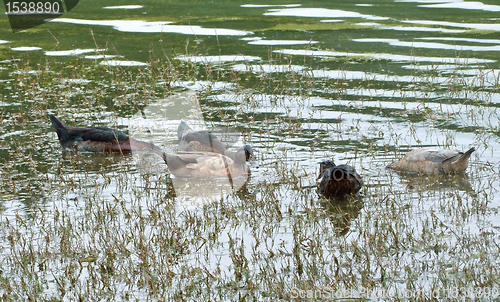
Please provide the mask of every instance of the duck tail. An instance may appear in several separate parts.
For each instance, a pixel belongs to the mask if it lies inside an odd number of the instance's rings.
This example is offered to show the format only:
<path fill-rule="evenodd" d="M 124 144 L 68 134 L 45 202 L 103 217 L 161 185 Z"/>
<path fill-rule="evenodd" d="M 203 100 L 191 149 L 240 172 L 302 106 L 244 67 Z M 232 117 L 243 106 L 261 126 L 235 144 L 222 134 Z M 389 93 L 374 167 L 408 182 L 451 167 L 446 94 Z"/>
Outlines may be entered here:
<path fill-rule="evenodd" d="M 471 155 L 475 150 L 475 148 L 473 147 L 469 149 L 469 150 L 462 154 L 452 162 L 452 165 L 458 166 L 459 165 L 464 165 L 466 166 Z"/>
<path fill-rule="evenodd" d="M 178 137 L 179 143 L 182 139 L 182 137 L 185 132 L 192 130 L 185 121 L 181 121 L 178 128 Z"/>
<path fill-rule="evenodd" d="M 63 144 L 67 142 L 71 139 L 67 128 L 60 120 L 53 115 L 49 115 L 49 116 L 53 126 L 57 132 L 58 138 L 61 144 Z"/>

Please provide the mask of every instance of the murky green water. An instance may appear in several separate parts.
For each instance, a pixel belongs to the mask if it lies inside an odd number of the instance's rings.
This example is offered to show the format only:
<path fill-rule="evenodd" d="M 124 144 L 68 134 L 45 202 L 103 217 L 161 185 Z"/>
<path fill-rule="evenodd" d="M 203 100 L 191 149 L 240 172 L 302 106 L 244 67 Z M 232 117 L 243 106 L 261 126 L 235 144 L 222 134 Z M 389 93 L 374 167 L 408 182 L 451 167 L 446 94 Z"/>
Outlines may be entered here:
<path fill-rule="evenodd" d="M 303 3 L 284 2 L 198 1 L 145 1 L 126 4 L 140 7 L 106 8 L 125 4 L 121 1 L 86 1 L 59 19 L 24 32 L 12 34 L 6 14 L 0 15 L 0 150 L 2 239 L 1 294 L 16 293 L 8 288 L 25 284 L 43 284 L 34 296 L 47 297 L 60 295 L 58 280 L 67 274 L 73 256 L 63 254 L 62 239 L 44 241 L 64 216 L 78 224 L 79 235 L 67 239 L 70 249 L 83 258 L 96 253 L 101 268 L 114 265 L 115 275 L 127 275 L 130 279 L 115 278 L 108 297 L 125 300 L 127 291 L 135 293 L 137 298 L 178 297 L 196 285 L 193 296 L 203 295 L 216 300 L 235 299 L 245 291 L 258 298 L 295 296 L 293 289 L 336 289 L 359 287 L 392 290 L 423 289 L 429 291 L 437 287 L 498 288 L 499 197 L 500 99 L 498 62 L 500 46 L 499 4 L 494 1 L 311 1 Z M 237 192 L 215 202 L 205 198 L 210 193 L 192 184 L 173 183 L 161 161 L 146 154 L 124 156 L 62 153 L 47 115 L 52 112 L 71 125 L 93 126 L 106 125 L 129 131 L 132 136 L 150 140 L 170 151 L 175 150 L 175 130 L 180 119 L 205 121 L 210 128 L 233 127 L 254 147 L 260 166 Z M 417 146 L 436 146 L 465 150 L 476 147 L 467 173 L 448 177 L 404 176 L 385 170 L 385 166 Z M 355 166 L 366 183 L 358 200 L 348 205 L 333 204 L 319 198 L 314 188 L 319 161 L 328 158 Z M 75 288 L 98 284 L 90 263 L 66 289 L 67 297 L 76 297 Z M 43 255 L 44 247 L 55 254 L 43 266 L 35 260 L 23 266 L 15 261 L 29 247 Z M 171 104 L 190 98 L 201 106 L 188 114 Z M 146 255 L 131 239 L 143 236 L 155 250 Z M 18 235 L 24 249 L 15 244 L 12 228 L 22 230 Z M 164 287 L 146 286 L 148 278 L 157 278 Z M 153 268 L 127 271 L 128 267 L 144 267 L 149 258 Z M 173 185 L 189 192 L 173 197 Z M 38 265 L 24 282 L 24 269 Z M 160 107 L 176 113 L 162 118 Z M 17 297 L 26 297 L 28 290 L 22 289 Z M 92 297 L 97 291 L 81 290 Z"/>

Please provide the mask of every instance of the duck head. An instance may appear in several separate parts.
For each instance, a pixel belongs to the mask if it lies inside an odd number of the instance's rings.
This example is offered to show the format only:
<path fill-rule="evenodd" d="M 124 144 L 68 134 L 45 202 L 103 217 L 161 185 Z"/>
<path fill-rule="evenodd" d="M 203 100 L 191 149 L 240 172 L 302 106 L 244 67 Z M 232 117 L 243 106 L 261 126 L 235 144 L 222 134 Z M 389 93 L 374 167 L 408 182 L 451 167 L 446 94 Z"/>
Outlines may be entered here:
<path fill-rule="evenodd" d="M 317 179 L 320 179 L 323 175 L 326 170 L 332 168 L 336 166 L 332 160 L 326 160 L 322 162 L 320 162 L 320 171 L 318 176 Z"/>
<path fill-rule="evenodd" d="M 240 152 L 241 149 L 244 153 L 246 163 L 247 162 L 249 162 L 252 167 L 254 167 L 258 168 L 258 164 L 256 162 L 254 158 L 253 148 L 249 145 L 248 144 L 244 145 L 238 152 Z"/>

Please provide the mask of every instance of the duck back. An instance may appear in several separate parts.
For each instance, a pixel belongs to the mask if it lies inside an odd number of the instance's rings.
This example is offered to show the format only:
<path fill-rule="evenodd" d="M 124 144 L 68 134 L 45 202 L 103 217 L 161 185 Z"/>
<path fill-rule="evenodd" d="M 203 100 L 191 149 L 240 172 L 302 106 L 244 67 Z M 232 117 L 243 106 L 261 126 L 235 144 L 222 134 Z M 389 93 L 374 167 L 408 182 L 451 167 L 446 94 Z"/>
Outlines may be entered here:
<path fill-rule="evenodd" d="M 223 143 L 213 134 L 207 131 L 194 131 L 188 126 L 186 122 L 181 121 L 177 131 L 179 143 L 179 151 L 196 152 L 212 152 L 221 154 L 225 153 L 226 149 Z"/>
<path fill-rule="evenodd" d="M 471 148 L 465 153 L 453 150 L 435 148 L 432 147 L 428 148 L 419 148 L 413 150 L 404 156 L 401 160 L 394 162 L 386 167 L 397 171 L 424 173 L 443 173 L 460 172 L 465 171 L 468 165 L 468 161 L 471 155 L 475 151 L 475 147 Z"/>

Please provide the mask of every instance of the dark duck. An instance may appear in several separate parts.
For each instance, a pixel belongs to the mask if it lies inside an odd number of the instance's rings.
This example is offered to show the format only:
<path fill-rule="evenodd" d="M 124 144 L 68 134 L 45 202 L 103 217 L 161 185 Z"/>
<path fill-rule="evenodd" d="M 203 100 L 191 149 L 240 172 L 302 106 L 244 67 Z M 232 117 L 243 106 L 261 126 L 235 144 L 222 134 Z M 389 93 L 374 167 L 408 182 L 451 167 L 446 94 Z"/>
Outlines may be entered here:
<path fill-rule="evenodd" d="M 55 128 L 60 143 L 63 148 L 83 152 L 104 152 L 127 153 L 134 151 L 153 151 L 161 155 L 162 151 L 152 144 L 131 138 L 123 132 L 119 130 L 106 127 L 77 127 L 67 126 L 58 119 L 54 115 L 50 115 L 50 119 L 54 128 Z"/>
<path fill-rule="evenodd" d="M 320 173 L 317 179 L 321 179 L 319 185 L 319 192 L 328 199 L 339 199 L 356 193 L 361 189 L 363 182 L 360 176 L 353 167 L 345 164 L 339 165 L 335 165 L 332 160 L 327 160 L 320 163 Z"/>

